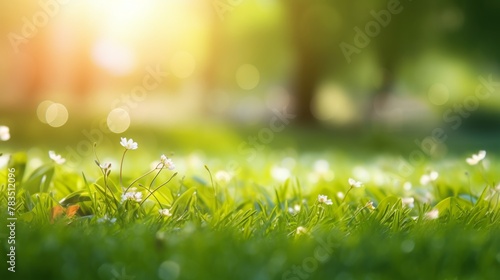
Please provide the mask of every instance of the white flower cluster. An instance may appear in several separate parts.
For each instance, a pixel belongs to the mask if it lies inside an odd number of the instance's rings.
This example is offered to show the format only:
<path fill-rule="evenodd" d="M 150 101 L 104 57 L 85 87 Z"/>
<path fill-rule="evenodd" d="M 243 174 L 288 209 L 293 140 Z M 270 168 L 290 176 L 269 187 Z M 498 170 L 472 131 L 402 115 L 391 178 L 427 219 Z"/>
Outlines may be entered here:
<path fill-rule="evenodd" d="M 137 192 L 136 189 L 137 188 L 131 188 L 126 192 L 124 192 L 121 196 L 121 201 L 122 203 L 128 200 L 131 201 L 141 202 L 143 195 L 141 192 Z"/>
<path fill-rule="evenodd" d="M 162 168 L 166 168 L 170 170 L 174 170 L 175 169 L 175 165 L 173 161 L 169 158 L 164 155 L 161 155 L 160 160 L 161 165 L 162 163 Z"/>

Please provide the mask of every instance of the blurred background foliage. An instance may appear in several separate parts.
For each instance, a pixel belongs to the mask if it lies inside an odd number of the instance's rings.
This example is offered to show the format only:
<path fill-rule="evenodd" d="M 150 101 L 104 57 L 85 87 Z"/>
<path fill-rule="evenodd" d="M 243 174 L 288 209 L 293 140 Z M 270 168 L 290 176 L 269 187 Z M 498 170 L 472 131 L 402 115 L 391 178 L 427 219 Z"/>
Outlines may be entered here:
<path fill-rule="evenodd" d="M 496 17 L 500 9 L 499 1 L 364 0 L 360 1 L 318 0 L 177 0 L 155 1 L 114 0 L 106 1 L 89 0 L 43 1 L 5 2 L 1 4 L 0 47 L 0 123 L 10 126 L 14 141 L 6 143 L 12 147 L 24 147 L 36 140 L 41 145 L 74 144 L 85 139 L 105 141 L 109 138 L 96 135 L 112 136 L 110 143 L 123 134 L 142 133 L 155 147 L 167 139 L 183 139 L 182 144 L 203 149 L 235 147 L 248 134 L 267 126 L 274 110 L 285 110 L 297 116 L 289 126 L 303 129 L 285 136 L 306 146 L 316 141 L 327 145 L 345 137 L 345 143 L 371 144 L 376 148 L 400 148 L 398 141 L 407 146 L 413 145 L 413 137 L 427 137 L 433 129 L 457 124 L 445 120 L 446 113 L 472 98 L 481 83 L 478 76 L 497 81 L 499 61 Z M 475 140 L 488 148 L 495 148 L 493 136 L 498 135 L 500 96 L 494 91 L 487 99 L 474 99 L 480 103 L 466 117 L 462 114 L 458 128 L 448 129 L 449 144 Z M 357 51 L 347 55 L 341 44 L 348 44 Z"/>

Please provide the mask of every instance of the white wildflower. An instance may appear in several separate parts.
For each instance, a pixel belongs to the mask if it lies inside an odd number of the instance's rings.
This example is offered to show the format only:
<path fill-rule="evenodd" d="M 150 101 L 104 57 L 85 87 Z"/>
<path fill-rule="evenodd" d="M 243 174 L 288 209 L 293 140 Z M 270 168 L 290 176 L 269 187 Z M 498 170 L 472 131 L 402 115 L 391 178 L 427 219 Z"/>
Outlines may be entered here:
<path fill-rule="evenodd" d="M 7 141 L 9 140 L 11 136 L 10 135 L 10 131 L 9 127 L 5 126 L 0 126 L 0 140 L 3 141 Z"/>
<path fill-rule="evenodd" d="M 358 188 L 360 188 L 362 186 L 362 182 L 356 181 L 355 179 L 351 178 L 350 179 L 349 177 L 348 182 L 351 187 Z"/>
<path fill-rule="evenodd" d="M 111 169 L 112 164 L 108 162 L 109 163 L 104 163 L 99 165 L 101 169 L 105 170 L 106 171 L 110 169 Z"/>
<path fill-rule="evenodd" d="M 169 209 L 160 209 L 159 212 L 160 215 L 165 217 L 169 217 L 173 215 L 172 214 Z"/>
<path fill-rule="evenodd" d="M 169 158 L 164 155 L 161 155 L 160 160 L 161 163 L 163 167 L 168 169 L 171 170 L 175 169 L 175 165 L 173 161 Z"/>
<path fill-rule="evenodd" d="M 401 198 L 402 204 L 402 205 L 407 207 L 410 208 L 414 208 L 414 203 L 415 199 L 412 197 L 404 197 L 406 198 Z"/>
<path fill-rule="evenodd" d="M 327 199 L 329 198 L 325 195 L 318 195 L 318 202 L 321 204 L 332 205 L 333 203 L 331 199 Z"/>
<path fill-rule="evenodd" d="M 375 206 L 374 206 L 372 201 L 370 201 L 366 203 L 365 206 L 367 209 L 371 210 L 375 210 Z"/>
<path fill-rule="evenodd" d="M 298 228 L 297 226 L 296 233 L 298 235 L 305 234 L 307 233 L 307 229 L 305 227 L 299 226 Z"/>
<path fill-rule="evenodd" d="M 53 151 L 48 151 L 50 159 L 52 159 L 55 163 L 59 164 L 63 164 L 67 161 L 62 156 L 57 154 Z"/>
<path fill-rule="evenodd" d="M 479 154 L 473 154 L 471 157 L 466 159 L 466 162 L 470 165 L 476 165 L 483 160 L 486 156 L 486 151 L 482 150 L 477 153 Z"/>
<path fill-rule="evenodd" d="M 130 188 L 129 191 L 126 192 L 121 195 L 121 203 L 122 203 L 128 200 L 133 201 L 140 202 L 142 199 L 143 194 L 140 192 L 136 192 L 135 190 L 137 189 L 133 188 Z"/>
<path fill-rule="evenodd" d="M 138 144 L 131 139 L 127 140 L 127 138 L 123 138 L 122 136 L 120 143 L 125 149 L 130 150 L 134 150 L 138 148 Z"/>
<path fill-rule="evenodd" d="M 436 209 L 430 211 L 426 213 L 425 214 L 425 218 L 431 220 L 437 219 L 439 216 L 439 211 Z"/>

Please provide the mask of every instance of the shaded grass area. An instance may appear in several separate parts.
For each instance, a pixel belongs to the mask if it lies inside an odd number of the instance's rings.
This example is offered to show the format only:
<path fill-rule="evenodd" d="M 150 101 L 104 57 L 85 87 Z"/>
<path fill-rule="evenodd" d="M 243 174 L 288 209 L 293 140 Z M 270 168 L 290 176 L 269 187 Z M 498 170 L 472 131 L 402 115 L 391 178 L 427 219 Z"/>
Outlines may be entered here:
<path fill-rule="evenodd" d="M 383 226 L 365 225 L 349 234 L 336 230 L 321 232 L 289 239 L 283 232 L 264 237 L 242 239 L 237 232 L 217 231 L 191 225 L 175 231 L 163 232 L 140 224 L 130 225 L 121 229 L 111 226 L 103 225 L 90 228 L 86 225 L 56 226 L 36 228 L 24 224 L 18 228 L 17 272 L 13 274 L 2 270 L 2 279 L 495 279 L 500 271 L 500 229 L 496 227 L 487 231 L 466 229 L 459 225 L 444 225 L 437 222 L 419 226 L 408 232 L 392 232 Z"/>

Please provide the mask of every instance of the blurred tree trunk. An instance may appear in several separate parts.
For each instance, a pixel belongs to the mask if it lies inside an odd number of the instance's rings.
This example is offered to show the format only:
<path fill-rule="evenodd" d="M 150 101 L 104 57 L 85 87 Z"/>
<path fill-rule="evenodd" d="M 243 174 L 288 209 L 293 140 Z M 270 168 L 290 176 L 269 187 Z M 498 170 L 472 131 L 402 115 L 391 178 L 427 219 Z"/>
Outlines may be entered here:
<path fill-rule="evenodd" d="M 316 54 L 310 51 L 307 47 L 301 46 L 297 47 L 298 51 L 297 67 L 295 73 L 292 83 L 292 90 L 295 97 L 295 102 L 294 106 L 297 114 L 297 121 L 302 122 L 315 122 L 316 120 L 312 113 L 311 108 L 312 99 L 319 81 L 319 75 L 320 75 L 315 58 Z"/>
<path fill-rule="evenodd" d="M 288 17 L 292 38 L 292 43 L 295 49 L 296 59 L 295 69 L 291 84 L 291 90 L 294 97 L 294 112 L 297 116 L 296 121 L 304 123 L 317 122 L 311 111 L 311 102 L 321 75 L 320 64 L 320 58 L 321 54 L 314 48 L 305 31 L 311 31 L 311 28 L 306 28 L 302 19 L 304 13 L 309 6 L 309 1 L 291 0 L 287 0 L 284 4 Z"/>

